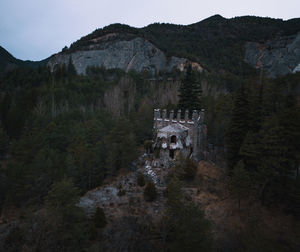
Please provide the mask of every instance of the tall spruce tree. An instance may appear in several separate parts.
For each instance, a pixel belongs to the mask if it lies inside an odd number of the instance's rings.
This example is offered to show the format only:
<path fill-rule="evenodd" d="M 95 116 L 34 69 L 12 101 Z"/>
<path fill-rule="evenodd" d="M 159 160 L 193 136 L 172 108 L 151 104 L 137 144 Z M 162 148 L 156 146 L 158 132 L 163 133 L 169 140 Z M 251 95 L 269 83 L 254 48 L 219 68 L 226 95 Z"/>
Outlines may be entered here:
<path fill-rule="evenodd" d="M 179 97 L 178 108 L 182 110 L 187 110 L 185 109 L 191 110 L 195 110 L 193 109 L 200 110 L 201 108 L 201 97 L 202 93 L 201 84 L 197 79 L 196 73 L 192 70 L 192 66 L 188 65 L 186 72 L 186 74 L 184 80 L 183 80 L 179 90 Z"/>
<path fill-rule="evenodd" d="M 225 142 L 227 150 L 227 164 L 230 172 L 236 164 L 241 158 L 239 152 L 249 128 L 249 104 L 246 92 L 244 87 L 242 86 L 237 92 L 235 96 L 234 104 L 234 108 L 233 108 L 231 120 L 228 127 L 225 138 Z"/>

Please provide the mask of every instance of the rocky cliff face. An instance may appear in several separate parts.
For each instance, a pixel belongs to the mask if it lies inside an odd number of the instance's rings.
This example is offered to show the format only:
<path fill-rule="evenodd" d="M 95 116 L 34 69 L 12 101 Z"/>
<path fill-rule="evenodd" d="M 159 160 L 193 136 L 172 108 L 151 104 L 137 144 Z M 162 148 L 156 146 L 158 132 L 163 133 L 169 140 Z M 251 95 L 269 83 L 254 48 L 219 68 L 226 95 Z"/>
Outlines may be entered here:
<path fill-rule="evenodd" d="M 160 71 L 165 71 L 170 72 L 174 68 L 183 70 L 185 65 L 190 62 L 187 59 L 175 57 L 167 57 L 164 52 L 163 52 L 150 42 L 142 38 L 138 37 L 128 40 L 120 40 L 116 39 L 112 40 L 110 39 L 117 36 L 116 34 L 109 34 L 102 37 L 94 39 L 88 47 L 84 47 L 72 52 L 63 53 L 59 53 L 50 58 L 48 65 L 53 70 L 57 65 L 66 64 L 66 66 L 71 58 L 78 74 L 85 74 L 86 68 L 89 66 L 94 66 L 103 67 L 107 69 L 119 68 L 127 72 L 130 70 L 135 70 L 139 72 L 146 70 L 150 71 L 153 73 Z M 202 67 L 198 63 L 193 63 L 194 67 L 202 71 Z"/>
<path fill-rule="evenodd" d="M 300 70 L 300 31 L 299 33 L 291 36 L 285 36 L 270 40 L 265 43 L 251 42 L 246 43 L 245 48 L 246 49 L 245 56 L 245 61 L 257 68 L 262 67 L 271 77 L 275 77 L 280 75 L 284 75 L 290 73 L 294 73 Z"/>

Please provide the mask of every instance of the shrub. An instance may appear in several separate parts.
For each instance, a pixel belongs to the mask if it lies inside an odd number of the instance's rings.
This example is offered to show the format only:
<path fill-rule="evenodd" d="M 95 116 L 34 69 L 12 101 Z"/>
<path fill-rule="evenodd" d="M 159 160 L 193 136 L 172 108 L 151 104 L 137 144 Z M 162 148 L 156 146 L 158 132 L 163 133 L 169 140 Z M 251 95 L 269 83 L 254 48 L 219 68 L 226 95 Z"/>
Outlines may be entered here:
<path fill-rule="evenodd" d="M 144 143 L 144 148 L 148 154 L 151 150 L 152 146 L 152 141 L 150 140 L 146 140 Z"/>
<path fill-rule="evenodd" d="M 142 187 L 145 185 L 145 180 L 144 175 L 140 172 L 139 171 L 137 178 L 137 184 Z"/>
<path fill-rule="evenodd" d="M 185 163 L 184 170 L 184 174 L 186 179 L 194 179 L 197 173 L 197 163 L 189 158 L 187 158 Z"/>
<path fill-rule="evenodd" d="M 94 215 L 94 223 L 96 228 L 102 228 L 106 226 L 107 222 L 105 214 L 103 209 L 99 207 L 98 206 Z"/>
<path fill-rule="evenodd" d="M 155 185 L 152 181 L 148 181 L 148 182 L 145 188 L 144 193 L 144 197 L 146 201 L 151 202 L 155 200 L 157 196 L 157 191 Z"/>

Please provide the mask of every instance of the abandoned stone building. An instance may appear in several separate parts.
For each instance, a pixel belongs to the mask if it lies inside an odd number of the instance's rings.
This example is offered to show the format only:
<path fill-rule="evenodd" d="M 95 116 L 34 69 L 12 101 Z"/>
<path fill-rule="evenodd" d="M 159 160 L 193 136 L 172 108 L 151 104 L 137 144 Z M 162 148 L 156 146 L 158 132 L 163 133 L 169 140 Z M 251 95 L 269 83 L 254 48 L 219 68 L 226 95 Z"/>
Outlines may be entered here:
<path fill-rule="evenodd" d="M 181 117 L 181 110 L 178 110 L 176 118 L 174 118 L 174 111 L 171 110 L 167 118 L 167 111 L 165 108 L 162 112 L 162 116 L 160 109 L 154 109 L 154 126 L 155 136 L 153 148 L 156 153 L 159 153 L 159 159 L 162 165 L 167 165 L 181 153 L 185 157 L 189 157 L 197 161 L 204 159 L 206 142 L 206 126 L 204 123 L 204 108 L 199 112 L 195 110 L 192 113 L 192 118 L 189 118 L 189 111 L 185 110 L 184 118 Z"/>

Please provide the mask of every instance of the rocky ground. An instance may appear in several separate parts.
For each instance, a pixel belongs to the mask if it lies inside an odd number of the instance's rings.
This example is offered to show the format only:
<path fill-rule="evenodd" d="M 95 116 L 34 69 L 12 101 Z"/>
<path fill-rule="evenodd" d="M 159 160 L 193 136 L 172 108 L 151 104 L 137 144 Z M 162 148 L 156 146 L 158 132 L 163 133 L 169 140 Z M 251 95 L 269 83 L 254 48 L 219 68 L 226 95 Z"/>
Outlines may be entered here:
<path fill-rule="evenodd" d="M 257 203 L 246 200 L 241 202 L 241 207 L 239 210 L 237 201 L 230 196 L 226 184 L 226 177 L 223 169 L 210 162 L 202 161 L 198 165 L 197 177 L 191 182 L 185 183 L 182 189 L 184 193 L 185 200 L 195 202 L 204 211 L 207 218 L 211 220 L 216 243 L 218 248 L 235 246 L 231 244 L 225 244 L 229 241 L 238 242 L 239 234 L 245 232 L 247 224 L 251 219 L 255 218 L 259 219 L 260 227 L 265 234 L 274 237 L 280 241 L 293 242 L 289 236 L 293 225 L 293 217 L 285 215 L 280 210 L 274 211 L 263 207 Z M 109 223 L 116 225 L 123 218 L 146 219 L 152 223 L 159 221 L 164 211 L 166 200 L 164 196 L 164 192 L 166 187 L 166 177 L 169 169 L 156 167 L 156 163 L 144 155 L 140 161 L 141 164 L 136 172 L 131 172 L 121 175 L 111 183 L 95 189 L 89 192 L 81 198 L 79 205 L 91 216 L 97 207 L 102 207 L 106 214 Z M 144 189 L 136 184 L 138 171 L 143 173 L 147 179 L 151 179 L 155 182 L 158 193 L 158 198 L 153 202 L 145 202 L 143 195 Z M 108 230 L 110 230 L 112 225 L 108 225 Z M 119 194 L 122 189 L 124 195 Z M 122 222 L 122 225 L 130 225 Z"/>

